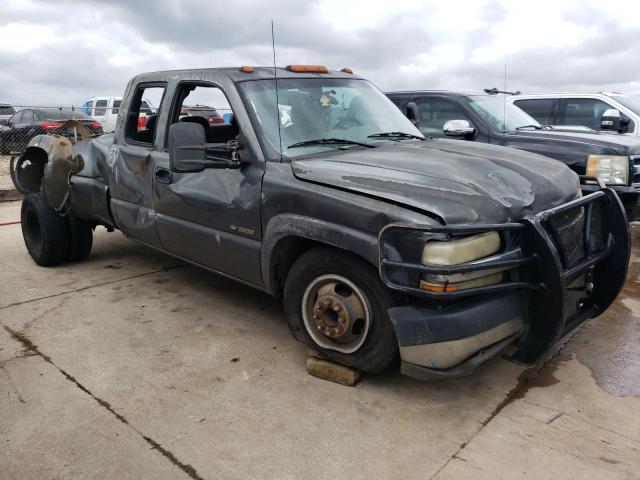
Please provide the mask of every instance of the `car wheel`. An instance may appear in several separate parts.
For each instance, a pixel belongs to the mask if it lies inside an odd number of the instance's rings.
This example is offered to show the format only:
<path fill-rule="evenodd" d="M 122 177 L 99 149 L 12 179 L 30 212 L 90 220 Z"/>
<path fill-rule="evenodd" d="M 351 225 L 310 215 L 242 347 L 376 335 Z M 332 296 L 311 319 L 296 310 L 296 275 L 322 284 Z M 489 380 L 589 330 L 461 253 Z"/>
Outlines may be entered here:
<path fill-rule="evenodd" d="M 80 219 L 70 210 L 66 216 L 69 235 L 69 251 L 68 260 L 72 262 L 84 260 L 90 254 L 92 246 L 93 229 L 93 225 L 89 222 Z"/>
<path fill-rule="evenodd" d="M 355 367 L 364 372 L 377 373 L 386 370 L 395 363 L 398 353 L 397 339 L 387 313 L 393 302 L 390 292 L 383 286 L 375 269 L 362 259 L 331 248 L 314 248 L 302 254 L 293 265 L 285 282 L 284 301 L 288 322 L 294 337 L 332 360 Z"/>
<path fill-rule="evenodd" d="M 21 210 L 21 224 L 24 241 L 29 254 L 38 265 L 45 266 L 55 266 L 63 263 L 68 259 L 69 251 L 69 239 L 67 222 L 65 218 L 57 214 L 46 202 L 41 193 L 33 193 L 24 197 Z"/>

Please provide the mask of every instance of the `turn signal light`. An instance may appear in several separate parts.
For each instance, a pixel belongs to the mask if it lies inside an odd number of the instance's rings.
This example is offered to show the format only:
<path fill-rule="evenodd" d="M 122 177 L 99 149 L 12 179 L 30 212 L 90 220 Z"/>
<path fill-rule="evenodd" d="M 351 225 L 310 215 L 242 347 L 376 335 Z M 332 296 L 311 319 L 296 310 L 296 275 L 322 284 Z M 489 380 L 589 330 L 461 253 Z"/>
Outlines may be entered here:
<path fill-rule="evenodd" d="M 438 293 L 449 292 L 453 292 L 458 291 L 458 286 L 451 284 L 436 284 L 428 283 L 421 279 L 420 284 L 420 288 L 427 291 Z"/>
<path fill-rule="evenodd" d="M 320 65 L 288 65 L 285 69 L 293 72 L 304 73 L 328 73 L 328 69 L 324 66 Z"/>

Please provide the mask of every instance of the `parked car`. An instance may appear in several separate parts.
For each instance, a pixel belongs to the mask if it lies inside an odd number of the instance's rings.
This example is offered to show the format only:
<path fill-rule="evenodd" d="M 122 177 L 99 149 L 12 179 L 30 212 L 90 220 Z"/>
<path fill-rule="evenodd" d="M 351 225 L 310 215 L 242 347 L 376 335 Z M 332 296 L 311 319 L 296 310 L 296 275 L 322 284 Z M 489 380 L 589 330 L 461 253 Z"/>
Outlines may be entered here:
<path fill-rule="evenodd" d="M 82 112 L 66 108 L 44 109 L 35 109 L 27 108 L 17 112 L 9 119 L 6 126 L 0 126 L 0 153 L 5 154 L 24 151 L 31 140 L 38 135 L 51 133 L 71 138 L 75 138 L 75 132 L 69 128 L 60 129 L 65 121 L 73 119 L 77 120 L 89 130 L 92 136 L 102 135 L 103 131 L 101 124 Z"/>
<path fill-rule="evenodd" d="M 627 133 L 640 137 L 640 95 L 601 92 L 594 94 L 581 94 L 575 93 L 519 95 L 509 97 L 508 101 L 525 111 L 543 125 L 562 126 L 583 126 L 598 131 L 609 133 Z"/>
<path fill-rule="evenodd" d="M 563 162 L 580 175 L 595 177 L 617 192 L 621 199 L 630 220 L 637 218 L 640 212 L 640 141 L 632 136 L 612 136 L 588 130 L 583 131 L 544 126 L 501 96 L 490 94 L 474 94 L 443 91 L 388 92 L 389 98 L 414 122 L 425 135 L 436 137 L 446 137 L 511 147 L 547 156 Z M 582 188 L 586 194 L 599 187 L 586 183 Z"/>
<path fill-rule="evenodd" d="M 276 83 L 273 67 L 182 70 L 137 75 L 128 85 L 123 102 L 126 107 L 114 134 L 63 146 L 58 137 L 43 135 L 35 138 L 17 163 L 16 187 L 25 192 L 21 219 L 25 245 L 36 263 L 47 266 L 85 258 L 90 252 L 94 225 L 121 230 L 127 237 L 283 299 L 292 335 L 332 360 L 377 373 L 394 365 L 399 352 L 403 373 L 420 379 L 464 376 L 508 349 L 522 363 L 538 362 L 557 340 L 580 323 L 605 311 L 623 286 L 629 259 L 629 230 L 621 203 L 613 190 L 604 187 L 582 197 L 578 175 L 557 161 L 514 149 L 477 143 L 425 138 L 376 87 L 349 71 L 330 71 L 321 66 L 292 65 L 278 70 Z M 192 89 L 222 89 L 234 114 L 231 125 L 210 125 L 180 117 L 182 103 Z M 163 89 L 163 104 L 142 131 L 137 126 L 143 96 L 149 88 Z"/>
<path fill-rule="evenodd" d="M 104 133 L 110 133 L 114 131 L 118 113 L 122 99 L 122 97 L 116 96 L 108 96 L 104 97 L 93 97 L 83 102 L 80 108 L 83 112 L 98 121 L 102 124 Z"/>
<path fill-rule="evenodd" d="M 0 125 L 6 125 L 9 119 L 14 113 L 15 115 L 15 110 L 13 106 L 6 104 L 0 103 Z"/>
<path fill-rule="evenodd" d="M 205 119 L 209 125 L 221 125 L 225 123 L 225 119 L 218 112 L 215 108 L 202 105 L 191 105 L 193 106 L 184 105 L 181 110 L 181 118 L 186 117 L 201 117 Z"/>

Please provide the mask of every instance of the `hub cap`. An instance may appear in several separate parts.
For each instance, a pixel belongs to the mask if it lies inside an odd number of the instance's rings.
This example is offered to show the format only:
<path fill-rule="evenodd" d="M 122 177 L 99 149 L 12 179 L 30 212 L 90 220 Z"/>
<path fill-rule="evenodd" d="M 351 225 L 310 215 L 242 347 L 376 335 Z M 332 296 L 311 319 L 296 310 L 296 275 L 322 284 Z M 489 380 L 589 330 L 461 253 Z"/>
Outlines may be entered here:
<path fill-rule="evenodd" d="M 368 333 L 370 322 L 369 309 L 363 293 L 350 281 L 342 276 L 330 274 L 321 276 L 312 281 L 305 291 L 302 302 L 302 310 L 305 327 L 310 336 L 320 347 L 344 353 L 353 353 L 361 347 Z"/>

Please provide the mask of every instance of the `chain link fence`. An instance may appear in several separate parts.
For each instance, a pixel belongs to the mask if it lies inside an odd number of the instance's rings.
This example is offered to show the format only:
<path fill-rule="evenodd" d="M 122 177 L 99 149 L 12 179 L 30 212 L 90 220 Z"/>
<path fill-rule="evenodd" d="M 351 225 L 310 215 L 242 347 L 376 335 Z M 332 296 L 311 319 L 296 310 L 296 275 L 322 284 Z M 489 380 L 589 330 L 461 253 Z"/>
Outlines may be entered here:
<path fill-rule="evenodd" d="M 0 156 L 10 156 L 22 153 L 33 138 L 38 135 L 45 134 L 58 134 L 69 138 L 74 141 L 78 139 L 78 129 L 64 125 L 69 120 L 75 120 L 85 127 L 91 136 L 97 136 L 104 133 L 103 123 L 92 117 L 76 106 L 39 106 L 17 105 L 0 105 Z"/>
<path fill-rule="evenodd" d="M 64 136 L 74 142 L 81 138 L 80 129 L 66 124 L 70 119 L 80 123 L 92 138 L 114 131 L 120 107 L 120 100 L 112 98 L 110 102 L 98 100 L 80 105 L 62 105 L 52 106 L 0 103 L 0 191 L 12 189 L 13 184 L 10 178 L 10 169 L 11 159 L 23 153 L 33 138 L 42 134 L 56 134 Z M 201 104 L 183 105 L 179 115 L 181 120 L 187 117 L 200 117 L 199 122 L 211 127 L 232 123 L 232 113 L 228 106 L 213 107 Z M 157 108 L 150 103 L 143 103 L 138 118 L 138 130 L 148 130 L 148 126 L 157 124 L 148 120 L 157 114 Z M 149 131 L 151 139 L 154 134 Z"/>
<path fill-rule="evenodd" d="M 119 101 L 109 106 L 94 105 L 93 107 L 79 106 L 41 106 L 0 104 L 0 157 L 19 155 L 24 151 L 29 143 L 35 136 L 43 134 L 59 134 L 76 141 L 79 137 L 77 128 L 68 128 L 63 125 L 69 120 L 75 120 L 81 123 L 88 131 L 91 137 L 114 132 L 120 105 Z M 215 107 L 195 104 L 197 105 L 183 105 L 179 115 L 181 119 L 185 117 L 202 117 L 212 126 L 231 123 L 232 111 L 227 107 Z M 146 120 L 157 113 L 157 108 L 143 105 L 138 120 L 138 130 L 146 129 Z"/>

